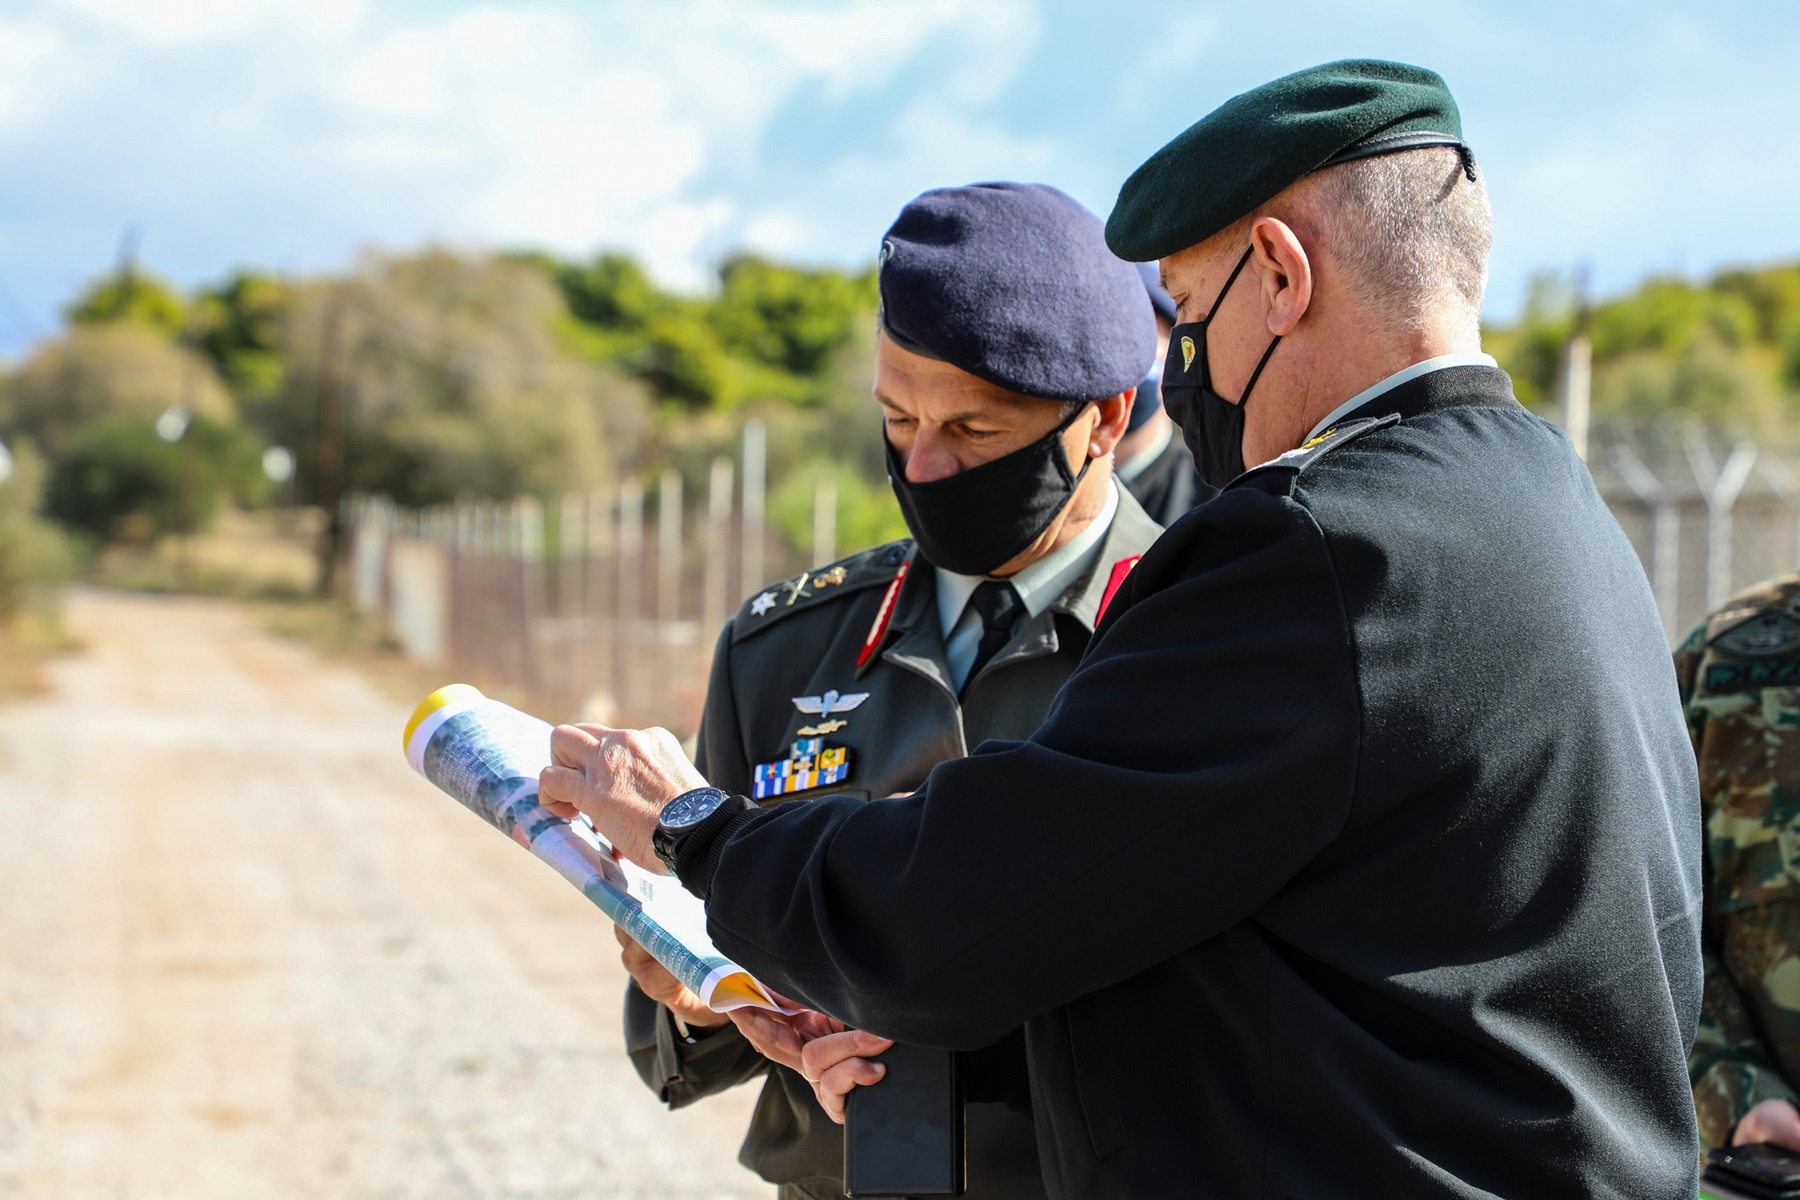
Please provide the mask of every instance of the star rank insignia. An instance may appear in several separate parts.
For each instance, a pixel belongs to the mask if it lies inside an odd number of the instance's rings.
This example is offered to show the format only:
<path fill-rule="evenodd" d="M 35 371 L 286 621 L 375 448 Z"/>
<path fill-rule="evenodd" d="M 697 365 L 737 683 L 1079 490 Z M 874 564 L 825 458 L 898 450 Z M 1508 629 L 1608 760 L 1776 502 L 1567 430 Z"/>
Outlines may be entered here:
<path fill-rule="evenodd" d="M 826 744 L 823 737 L 800 737 L 793 742 L 787 759 L 754 766 L 753 775 L 753 799 L 760 801 L 845 782 L 849 777 L 851 766 L 851 751 L 846 747 Z"/>
<path fill-rule="evenodd" d="M 777 598 L 772 592 L 766 591 L 753 599 L 750 606 L 752 614 L 759 617 L 765 615 L 776 605 Z"/>

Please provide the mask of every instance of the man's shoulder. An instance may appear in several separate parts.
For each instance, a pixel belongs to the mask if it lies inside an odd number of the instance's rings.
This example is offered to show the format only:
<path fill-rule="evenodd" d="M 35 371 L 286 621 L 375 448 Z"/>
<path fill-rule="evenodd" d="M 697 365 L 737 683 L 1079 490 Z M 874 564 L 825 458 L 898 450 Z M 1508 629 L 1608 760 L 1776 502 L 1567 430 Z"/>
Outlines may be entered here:
<path fill-rule="evenodd" d="M 1303 477 L 1314 471 L 1326 460 L 1361 439 L 1400 422 L 1398 414 L 1376 417 L 1351 418 L 1334 424 L 1296 447 L 1263 464 L 1250 468 L 1227 486 L 1226 491 L 1249 489 L 1277 495 L 1291 495 L 1299 485 Z"/>
<path fill-rule="evenodd" d="M 846 602 L 875 588 L 890 586 L 913 556 L 914 543 L 908 538 L 867 549 L 825 566 L 808 570 L 788 579 L 774 583 L 748 598 L 732 620 L 731 644 L 735 645 L 779 626 L 791 633 L 814 630 L 818 622 L 836 622 L 848 619 L 854 606 Z"/>

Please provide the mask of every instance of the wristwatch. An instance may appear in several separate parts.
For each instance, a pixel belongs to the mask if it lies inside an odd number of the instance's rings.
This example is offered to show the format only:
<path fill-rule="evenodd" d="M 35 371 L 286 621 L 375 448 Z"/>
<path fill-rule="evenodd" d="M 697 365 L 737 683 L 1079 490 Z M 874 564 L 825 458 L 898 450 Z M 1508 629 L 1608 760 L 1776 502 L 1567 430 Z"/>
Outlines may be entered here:
<path fill-rule="evenodd" d="M 717 788 L 707 786 L 682 793 L 666 803 L 660 812 L 657 826 L 652 837 L 652 850 L 673 874 L 677 874 L 677 860 L 682 844 L 697 834 L 708 833 L 737 815 L 738 809 L 728 805 L 729 794 Z"/>

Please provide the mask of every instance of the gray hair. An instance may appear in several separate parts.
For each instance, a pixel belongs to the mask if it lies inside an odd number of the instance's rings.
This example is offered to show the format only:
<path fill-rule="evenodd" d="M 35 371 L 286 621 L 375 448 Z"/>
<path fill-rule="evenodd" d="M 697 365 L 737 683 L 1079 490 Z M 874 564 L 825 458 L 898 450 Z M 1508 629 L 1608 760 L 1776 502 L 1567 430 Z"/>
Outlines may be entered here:
<path fill-rule="evenodd" d="M 1321 250 L 1343 270 L 1350 290 L 1374 311 L 1388 315 L 1395 329 L 1415 330 L 1448 321 L 1477 334 L 1492 239 L 1492 212 L 1483 177 L 1468 181 L 1459 153 L 1450 148 L 1431 148 L 1385 154 L 1355 160 L 1312 173 L 1276 197 L 1256 215 L 1274 215 L 1286 221 L 1308 248 Z"/>

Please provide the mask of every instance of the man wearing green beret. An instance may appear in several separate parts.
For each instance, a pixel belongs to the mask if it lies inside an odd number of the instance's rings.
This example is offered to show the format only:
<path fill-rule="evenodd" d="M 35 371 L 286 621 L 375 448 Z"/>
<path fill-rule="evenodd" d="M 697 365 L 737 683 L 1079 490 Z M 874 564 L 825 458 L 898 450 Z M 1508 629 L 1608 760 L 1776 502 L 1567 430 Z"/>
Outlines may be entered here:
<path fill-rule="evenodd" d="M 1478 339 L 1491 222 L 1485 186 L 1442 78 L 1405 64 L 1352 60 L 1301 71 L 1229 100 L 1152 157 L 1125 184 L 1106 233 L 1121 258 L 1157 260 L 1179 310 L 1164 374 L 1164 399 L 1216 496 L 1170 527 L 1127 577 L 1041 728 L 938 766 L 910 797 L 770 812 L 708 787 L 665 733 L 562 729 L 543 790 L 576 804 L 634 861 L 666 864 L 705 904 L 720 949 L 785 993 L 857 1028 L 921 1044 L 973 1048 L 1024 1022 L 1034 1118 L 1047 1189 L 1055 1197 L 1620 1197 L 1679 1200 L 1695 1195 L 1698 1144 L 1685 1064 L 1700 1005 L 1698 786 L 1671 665 L 1643 570 L 1563 434 L 1521 407 Z M 822 1094 L 882 1084 L 875 1063 L 802 1051 L 806 1076 Z"/>

